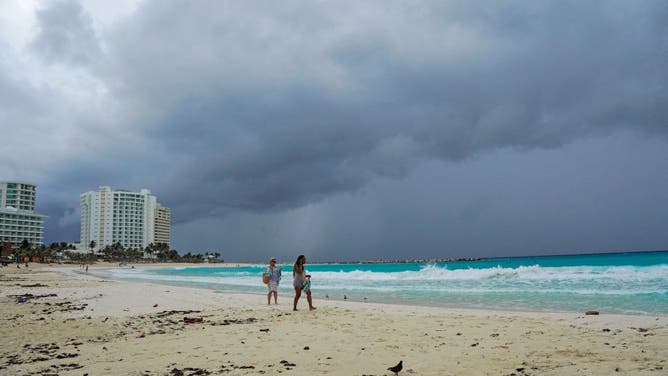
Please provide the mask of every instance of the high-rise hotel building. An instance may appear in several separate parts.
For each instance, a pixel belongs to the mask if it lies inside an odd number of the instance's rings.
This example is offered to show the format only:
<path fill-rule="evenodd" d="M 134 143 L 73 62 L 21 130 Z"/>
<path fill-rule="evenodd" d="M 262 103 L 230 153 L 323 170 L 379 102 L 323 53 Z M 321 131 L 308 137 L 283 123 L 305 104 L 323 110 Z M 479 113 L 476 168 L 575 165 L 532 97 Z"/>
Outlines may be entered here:
<path fill-rule="evenodd" d="M 169 209 L 160 205 L 148 189 L 143 189 L 139 192 L 132 192 L 124 190 L 113 190 L 107 186 L 101 186 L 98 191 L 91 191 L 81 194 L 80 199 L 81 229 L 81 246 L 88 247 L 93 240 L 97 250 L 119 242 L 123 247 L 142 249 L 152 243 L 165 243 L 170 246 L 170 214 Z"/>
<path fill-rule="evenodd" d="M 170 234 L 171 222 L 171 216 L 170 209 L 159 204 L 156 205 L 155 212 L 155 225 L 154 229 L 155 233 L 154 243 L 163 243 L 169 245 L 171 244 Z"/>
<path fill-rule="evenodd" d="M 43 225 L 45 216 L 40 214 L 34 213 L 35 208 L 36 188 L 34 184 L 18 181 L 0 181 L 0 243 L 10 242 L 13 248 L 18 248 L 24 240 L 27 240 L 31 246 L 43 245 Z"/>

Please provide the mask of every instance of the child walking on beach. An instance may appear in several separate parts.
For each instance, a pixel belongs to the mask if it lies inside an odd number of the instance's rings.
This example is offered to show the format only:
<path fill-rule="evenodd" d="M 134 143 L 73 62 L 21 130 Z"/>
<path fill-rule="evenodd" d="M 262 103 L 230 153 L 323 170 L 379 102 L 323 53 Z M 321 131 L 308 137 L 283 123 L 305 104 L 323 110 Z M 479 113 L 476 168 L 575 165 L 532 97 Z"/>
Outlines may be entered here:
<path fill-rule="evenodd" d="M 310 310 L 314 310 L 317 308 L 313 306 L 312 301 L 310 286 L 310 275 L 305 274 L 304 264 L 306 263 L 306 259 L 304 255 L 300 255 L 295 263 L 293 267 L 293 286 L 295 290 L 295 295 L 293 305 L 293 311 L 297 311 L 297 304 L 301 295 L 302 290 L 306 293 L 308 305 Z"/>
<path fill-rule="evenodd" d="M 267 284 L 268 289 L 267 300 L 267 304 L 270 305 L 271 297 L 273 293 L 274 299 L 274 303 L 277 304 L 277 293 L 278 287 L 281 277 L 282 267 L 276 268 L 276 258 L 272 257 L 269 261 L 269 265 L 263 273 L 267 275 L 269 280 Z"/>

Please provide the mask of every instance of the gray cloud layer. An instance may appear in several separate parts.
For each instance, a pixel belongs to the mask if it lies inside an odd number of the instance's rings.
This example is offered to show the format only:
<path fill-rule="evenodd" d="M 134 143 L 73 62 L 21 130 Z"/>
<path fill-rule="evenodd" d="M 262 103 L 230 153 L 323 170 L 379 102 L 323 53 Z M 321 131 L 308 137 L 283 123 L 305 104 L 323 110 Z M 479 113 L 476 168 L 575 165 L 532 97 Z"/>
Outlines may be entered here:
<path fill-rule="evenodd" d="M 1 114 L 33 128 L 57 120 L 68 125 L 58 128 L 67 150 L 61 150 L 47 166 L 54 168 L 60 178 L 49 178 L 48 187 L 61 187 L 73 196 L 102 184 L 134 189 L 146 186 L 158 193 L 160 201 L 173 208 L 175 222 L 184 226 L 199 219 L 222 218 L 244 212 L 273 216 L 317 204 L 346 193 L 358 194 L 380 179 L 406 179 L 419 167 L 433 160 L 460 163 L 501 150 L 523 150 L 558 149 L 579 139 L 604 136 L 626 129 L 665 139 L 668 132 L 668 27 L 668 5 L 663 1 L 555 2 L 512 2 L 477 4 L 465 1 L 431 2 L 231 2 L 145 1 L 132 15 L 97 33 L 90 15 L 75 1 L 57 2 L 37 12 L 37 31 L 29 47 L 51 69 L 70 69 L 85 77 L 83 85 L 93 98 L 33 99 L 64 88 L 31 88 L 0 74 Z M 67 235 L 76 231 L 67 211 L 77 199 L 49 198 L 45 205 Z M 20 107 L 46 108 L 44 117 L 55 115 L 53 120 L 35 120 L 34 111 Z M 375 246 L 359 239 L 362 248 Z"/>
<path fill-rule="evenodd" d="M 92 25 L 92 21 L 80 4 L 72 1 L 55 3 L 52 7 L 37 11 L 37 17 L 39 30 L 32 43 L 32 49 L 48 63 L 58 62 L 72 65 L 86 64 L 99 57 L 100 48 Z"/>

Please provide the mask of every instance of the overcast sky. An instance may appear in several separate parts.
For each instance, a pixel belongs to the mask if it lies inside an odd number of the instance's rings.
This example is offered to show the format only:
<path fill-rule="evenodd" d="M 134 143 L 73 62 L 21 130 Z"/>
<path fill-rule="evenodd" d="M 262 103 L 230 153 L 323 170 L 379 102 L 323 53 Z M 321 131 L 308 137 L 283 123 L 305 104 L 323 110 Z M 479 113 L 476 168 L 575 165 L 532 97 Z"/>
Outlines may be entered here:
<path fill-rule="evenodd" d="M 66 0 L 62 1 L 0 0 L 0 180 L 24 180 L 37 184 L 37 212 L 48 215 L 44 241 L 79 241 L 79 194 L 105 185 L 128 190 L 150 189 L 172 212 L 172 247 L 182 252 L 218 251 L 228 260 L 263 260 L 272 255 L 290 263 L 300 252 L 318 260 L 394 258 L 470 257 L 668 249 L 668 1 L 654 1 L 279 1 Z"/>

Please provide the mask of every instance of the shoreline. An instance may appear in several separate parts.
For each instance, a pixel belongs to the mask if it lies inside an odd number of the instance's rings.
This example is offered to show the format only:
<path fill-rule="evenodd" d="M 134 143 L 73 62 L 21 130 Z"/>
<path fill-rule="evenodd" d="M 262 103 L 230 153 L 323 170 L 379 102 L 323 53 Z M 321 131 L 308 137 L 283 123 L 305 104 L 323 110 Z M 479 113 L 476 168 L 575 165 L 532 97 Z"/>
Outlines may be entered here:
<path fill-rule="evenodd" d="M 419 304 L 410 304 L 410 302 L 368 302 L 350 299 L 332 298 L 325 299 L 314 292 L 313 299 L 317 304 L 329 306 L 337 306 L 365 310 L 378 310 L 396 313 L 433 314 L 447 314 L 481 316 L 499 316 L 503 317 L 510 316 L 535 317 L 556 319 L 604 316 L 611 319 L 610 325 L 615 326 L 613 321 L 622 322 L 629 322 L 629 318 L 633 322 L 639 323 L 650 319 L 661 322 L 668 327 L 668 314 L 633 314 L 600 312 L 596 315 L 587 315 L 586 311 L 582 312 L 557 310 L 504 309 L 491 307 L 480 308 Z M 224 294 L 237 297 L 242 297 L 242 301 L 261 301 L 266 298 L 266 293 L 242 292 L 229 292 L 218 289 L 196 286 L 183 286 L 176 284 L 140 280 L 120 280 L 98 275 L 94 273 L 87 274 L 95 278 L 136 285 L 145 285 L 166 287 L 191 291 L 209 291 L 215 294 Z M 288 297 L 292 297 L 294 293 L 291 288 L 286 287 L 278 292 L 284 300 Z M 84 272 L 72 271 L 85 276 Z"/>
<path fill-rule="evenodd" d="M 513 307 L 503 301 L 499 302 L 476 299 L 474 294 L 468 301 L 469 304 L 424 298 L 409 295 L 400 295 L 390 296 L 368 292 L 348 291 L 323 288 L 314 290 L 314 297 L 339 302 L 356 302 L 366 304 L 380 304 L 438 308 L 460 310 L 474 310 L 542 313 L 584 314 L 588 311 L 597 311 L 603 314 L 612 314 L 625 316 L 662 317 L 668 318 L 668 311 L 654 310 L 643 311 L 636 309 L 624 309 L 606 304 L 599 305 L 595 303 L 588 305 L 580 304 L 578 309 L 556 304 L 541 306 L 522 305 Z M 259 283 L 255 286 L 244 285 L 240 288 L 231 288 L 214 283 L 200 282 L 202 283 L 191 282 L 134 278 L 127 276 L 116 280 L 132 282 L 145 282 L 168 286 L 178 286 L 198 288 L 216 291 L 222 293 L 264 295 L 264 286 Z M 224 264 L 205 264 L 201 266 L 190 264 L 155 263 L 157 264 L 135 264 L 137 269 L 204 268 L 227 267 L 264 267 L 265 265 L 248 263 L 244 264 L 228 263 Z M 122 270 L 128 270 L 130 266 L 119 268 L 111 263 L 94 268 L 92 272 L 102 269 L 108 271 L 113 269 Z M 291 285 L 283 283 L 278 294 L 293 294 Z M 100 276 L 107 278 L 112 277 L 105 275 Z"/>
<path fill-rule="evenodd" d="M 222 293 L 200 288 L 111 280 L 78 271 L 76 265 L 54 268 L 0 269 L 0 306 L 2 310 L 0 332 L 5 340 L 0 346 L 0 374 L 36 375 L 48 369 L 60 375 L 129 375 L 216 374 L 275 374 L 279 372 L 294 375 L 390 375 L 386 368 L 404 360 L 404 374 L 435 375 L 550 375 L 573 374 L 609 375 L 619 369 L 622 373 L 662 375 L 668 367 L 668 318 L 663 317 L 602 314 L 598 316 L 558 312 L 496 311 L 384 304 L 314 299 L 317 310 L 309 313 L 305 301 L 300 301 L 300 311 L 292 312 L 292 294 L 279 294 L 279 304 L 268 306 L 263 295 Z M 23 304 L 11 295 L 32 294 Z M 197 322 L 185 323 L 188 316 Z"/>

